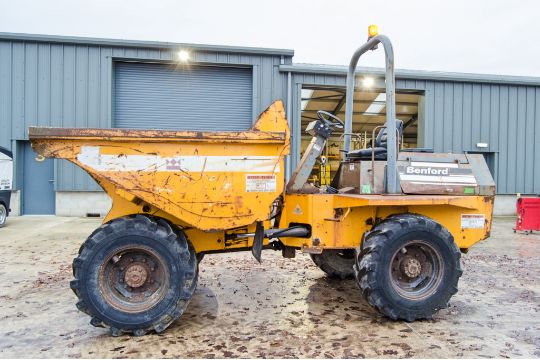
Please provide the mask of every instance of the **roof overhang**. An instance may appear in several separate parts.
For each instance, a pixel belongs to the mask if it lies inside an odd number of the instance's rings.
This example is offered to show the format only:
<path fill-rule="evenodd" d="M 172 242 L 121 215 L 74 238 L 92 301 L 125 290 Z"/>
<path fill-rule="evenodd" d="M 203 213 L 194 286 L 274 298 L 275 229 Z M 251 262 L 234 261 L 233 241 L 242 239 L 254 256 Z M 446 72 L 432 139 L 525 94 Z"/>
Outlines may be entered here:
<path fill-rule="evenodd" d="M 24 41 L 29 42 L 41 42 L 71 44 L 79 44 L 101 46 L 135 47 L 142 48 L 175 49 L 184 48 L 202 51 L 221 52 L 262 55 L 287 56 L 292 57 L 295 51 L 288 49 L 260 48 L 258 47 L 244 47 L 217 45 L 212 45 L 181 43 L 134 40 L 112 39 L 50 35 L 15 33 L 0 32 L 0 40 Z"/>
<path fill-rule="evenodd" d="M 540 86 L 540 77 L 513 76 L 505 75 L 484 74 L 464 73 L 429 71 L 396 69 L 395 73 L 396 79 L 413 80 L 426 80 L 454 82 L 485 83 L 492 83 L 508 85 Z M 327 75 L 347 76 L 348 66 L 309 64 L 294 64 L 292 65 L 280 65 L 279 70 L 283 72 L 301 73 Z M 358 67 L 356 73 L 359 75 L 368 75 L 384 77 L 384 69 L 371 67 Z"/>

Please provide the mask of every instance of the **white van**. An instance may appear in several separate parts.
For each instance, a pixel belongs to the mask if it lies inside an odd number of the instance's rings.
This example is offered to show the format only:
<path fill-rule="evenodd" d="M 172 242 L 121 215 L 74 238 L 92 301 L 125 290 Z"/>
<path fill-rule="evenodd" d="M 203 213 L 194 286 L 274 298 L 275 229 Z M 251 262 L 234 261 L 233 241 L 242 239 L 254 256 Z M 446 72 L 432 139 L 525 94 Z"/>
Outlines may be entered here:
<path fill-rule="evenodd" d="M 12 152 L 5 148 L 0 147 L 0 227 L 4 226 L 6 222 L 6 219 L 10 211 L 10 202 L 12 186 L 13 174 L 13 159 Z"/>

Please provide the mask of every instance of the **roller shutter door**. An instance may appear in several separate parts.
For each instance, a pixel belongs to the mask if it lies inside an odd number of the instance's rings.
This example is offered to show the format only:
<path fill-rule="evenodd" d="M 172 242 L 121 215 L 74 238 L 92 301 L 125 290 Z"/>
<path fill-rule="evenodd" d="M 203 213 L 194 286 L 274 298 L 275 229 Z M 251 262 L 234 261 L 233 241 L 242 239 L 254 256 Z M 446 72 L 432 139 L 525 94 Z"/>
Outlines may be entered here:
<path fill-rule="evenodd" d="M 114 128 L 202 130 L 246 130 L 252 125 L 252 68 L 209 66 L 180 66 L 169 64 L 118 62 L 115 66 Z"/>

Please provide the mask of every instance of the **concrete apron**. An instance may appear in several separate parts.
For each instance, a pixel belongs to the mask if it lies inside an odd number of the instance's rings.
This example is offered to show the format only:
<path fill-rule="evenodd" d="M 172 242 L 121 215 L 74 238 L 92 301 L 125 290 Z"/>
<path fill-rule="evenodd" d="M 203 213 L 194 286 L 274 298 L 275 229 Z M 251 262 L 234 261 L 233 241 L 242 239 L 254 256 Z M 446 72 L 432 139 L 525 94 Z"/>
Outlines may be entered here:
<path fill-rule="evenodd" d="M 200 266 L 199 286 L 186 312 L 161 335 L 110 337 L 106 329 L 94 328 L 89 323 L 89 317 L 75 309 L 76 297 L 69 288 L 72 260 L 82 242 L 100 223 L 99 219 L 64 217 L 44 217 L 26 216 L 8 219 L 7 227 L 0 229 L 1 250 L 0 258 L 0 357 L 95 357 L 99 358 L 120 357 L 189 357 L 218 358 L 229 357 L 304 358 L 417 357 L 421 358 L 476 357 L 540 357 L 540 321 L 538 317 L 540 286 L 540 235 L 513 234 L 514 220 L 506 218 L 495 218 L 491 238 L 478 244 L 462 257 L 465 271 L 459 285 L 459 292 L 451 299 L 449 308 L 439 312 L 433 320 L 410 323 L 390 321 L 377 313 L 362 299 L 354 281 L 331 281 L 316 267 L 308 256 L 298 255 L 296 259 L 284 259 L 279 252 L 263 251 L 263 264 L 256 263 L 249 252 L 206 256 Z"/>

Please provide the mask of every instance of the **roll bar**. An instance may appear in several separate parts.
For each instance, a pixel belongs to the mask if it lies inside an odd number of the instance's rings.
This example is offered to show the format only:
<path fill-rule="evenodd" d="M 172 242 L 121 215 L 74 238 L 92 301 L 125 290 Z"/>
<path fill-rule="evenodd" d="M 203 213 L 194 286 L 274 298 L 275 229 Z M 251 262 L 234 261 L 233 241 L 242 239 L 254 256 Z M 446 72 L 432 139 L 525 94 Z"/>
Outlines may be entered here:
<path fill-rule="evenodd" d="M 366 52 L 375 48 L 379 43 L 383 45 L 385 56 L 386 69 L 385 73 L 386 93 L 386 121 L 385 126 L 387 130 L 387 157 L 386 174 L 385 193 L 392 194 L 402 193 L 400 192 L 397 173 L 397 147 L 396 126 L 395 121 L 396 117 L 395 98 L 395 82 L 394 59 L 393 48 L 389 38 L 384 35 L 376 35 L 368 40 L 366 43 L 356 50 L 351 59 L 348 70 L 346 86 L 346 103 L 344 149 L 345 153 L 349 153 L 351 140 L 353 109 L 355 82 L 355 72 L 360 57 Z"/>

